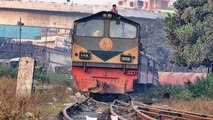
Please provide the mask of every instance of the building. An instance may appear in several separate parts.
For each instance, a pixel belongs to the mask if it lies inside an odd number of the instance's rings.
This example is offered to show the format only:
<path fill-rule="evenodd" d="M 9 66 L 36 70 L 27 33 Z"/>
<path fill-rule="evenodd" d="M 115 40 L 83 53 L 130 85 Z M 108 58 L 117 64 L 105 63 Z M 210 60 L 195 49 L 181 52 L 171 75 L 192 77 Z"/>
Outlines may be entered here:
<path fill-rule="evenodd" d="M 129 9 L 140 9 L 148 11 L 154 11 L 162 9 L 170 9 L 172 5 L 173 1 L 171 0 L 117 0 L 117 3 L 118 7 L 121 7 Z"/>
<path fill-rule="evenodd" d="M 117 4 L 119 7 L 130 8 L 140 8 L 143 6 L 139 3 L 143 2 L 140 0 L 117 0 Z"/>

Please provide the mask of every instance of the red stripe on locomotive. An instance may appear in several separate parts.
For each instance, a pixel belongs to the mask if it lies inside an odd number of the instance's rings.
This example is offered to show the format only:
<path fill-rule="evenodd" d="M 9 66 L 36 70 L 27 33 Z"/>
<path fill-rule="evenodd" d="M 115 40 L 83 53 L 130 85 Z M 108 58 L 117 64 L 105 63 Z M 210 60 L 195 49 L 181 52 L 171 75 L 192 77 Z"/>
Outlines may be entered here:
<path fill-rule="evenodd" d="M 79 89 L 85 92 L 102 93 L 113 93 L 122 94 L 128 92 L 132 92 L 133 90 L 133 82 L 136 78 L 137 80 L 137 70 L 132 70 L 126 71 L 124 74 L 124 69 L 106 68 L 96 68 L 92 67 L 84 69 L 83 67 L 79 67 L 73 66 L 72 69 L 72 73 L 76 78 L 76 82 Z"/>

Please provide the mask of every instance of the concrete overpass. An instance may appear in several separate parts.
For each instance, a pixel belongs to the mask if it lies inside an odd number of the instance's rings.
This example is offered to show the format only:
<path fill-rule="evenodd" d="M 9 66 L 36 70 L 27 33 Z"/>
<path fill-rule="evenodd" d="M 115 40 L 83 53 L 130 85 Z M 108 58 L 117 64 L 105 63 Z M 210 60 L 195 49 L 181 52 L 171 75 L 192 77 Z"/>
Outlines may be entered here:
<path fill-rule="evenodd" d="M 40 27 L 61 28 L 68 29 L 72 29 L 73 25 L 73 23 L 75 20 L 89 15 L 100 11 L 109 11 L 111 7 L 103 6 L 97 6 L 77 5 L 59 4 L 53 3 L 35 2 L 31 2 L 9 1 L 1 1 L 0 8 L 0 25 L 17 25 L 17 20 L 18 22 L 21 17 L 24 24 L 25 26 Z M 138 22 L 140 22 L 145 19 L 149 19 L 164 18 L 166 15 L 166 13 L 158 13 L 150 12 L 139 10 L 118 10 L 120 14 Z"/>

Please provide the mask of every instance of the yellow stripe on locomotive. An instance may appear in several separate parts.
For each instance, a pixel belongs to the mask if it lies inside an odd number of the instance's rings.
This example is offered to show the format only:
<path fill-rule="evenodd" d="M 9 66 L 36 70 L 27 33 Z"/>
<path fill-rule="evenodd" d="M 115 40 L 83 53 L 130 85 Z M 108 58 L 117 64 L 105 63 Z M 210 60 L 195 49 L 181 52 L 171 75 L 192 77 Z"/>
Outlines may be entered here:
<path fill-rule="evenodd" d="M 72 57 L 72 61 L 75 62 L 93 62 L 98 63 L 96 62 L 101 63 L 109 63 L 126 64 L 138 64 L 138 47 L 133 48 L 125 51 L 117 55 L 106 61 L 103 60 L 98 57 L 87 50 L 87 49 L 80 46 L 74 43 L 73 46 Z"/>

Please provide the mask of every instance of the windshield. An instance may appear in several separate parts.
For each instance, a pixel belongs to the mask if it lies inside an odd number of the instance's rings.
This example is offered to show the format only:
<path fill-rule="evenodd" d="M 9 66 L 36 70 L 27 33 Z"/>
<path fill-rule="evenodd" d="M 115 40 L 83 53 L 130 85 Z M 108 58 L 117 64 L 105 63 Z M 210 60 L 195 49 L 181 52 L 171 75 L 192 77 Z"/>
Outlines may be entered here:
<path fill-rule="evenodd" d="M 102 37 L 104 32 L 104 21 L 102 20 L 89 20 L 91 21 L 82 22 L 78 24 L 77 25 L 76 30 L 76 34 L 79 36 L 87 36 L 98 37 Z"/>
<path fill-rule="evenodd" d="M 130 24 L 120 21 L 111 21 L 110 24 L 110 37 L 123 38 L 136 38 L 136 29 L 137 31 L 136 27 Z"/>

